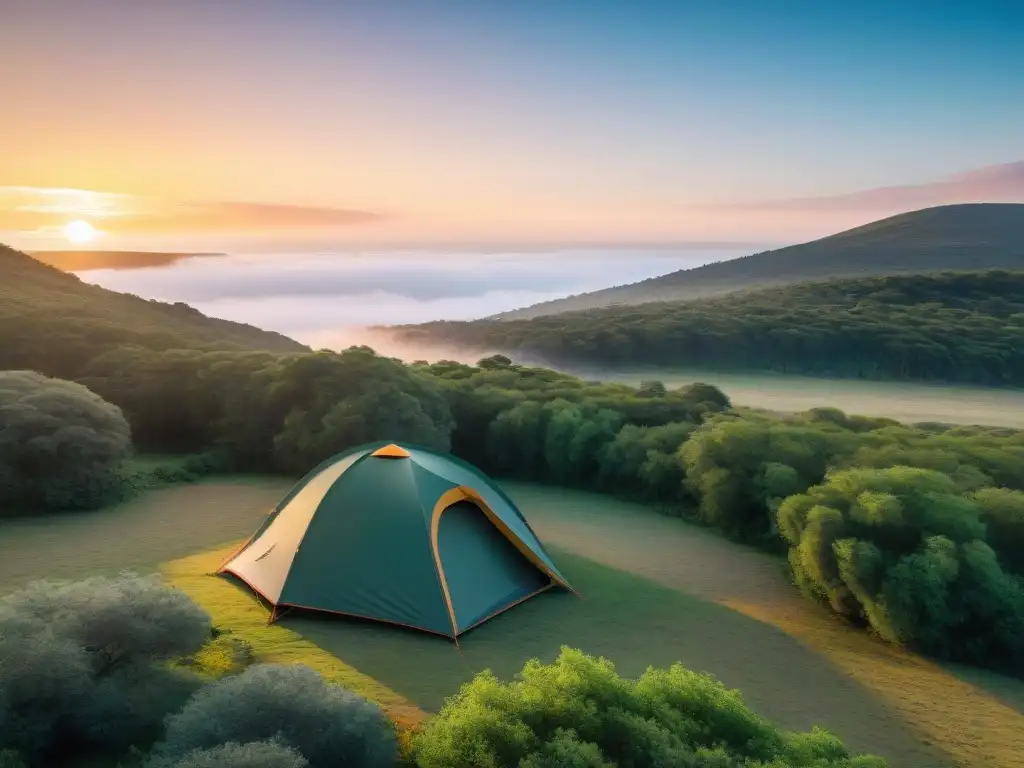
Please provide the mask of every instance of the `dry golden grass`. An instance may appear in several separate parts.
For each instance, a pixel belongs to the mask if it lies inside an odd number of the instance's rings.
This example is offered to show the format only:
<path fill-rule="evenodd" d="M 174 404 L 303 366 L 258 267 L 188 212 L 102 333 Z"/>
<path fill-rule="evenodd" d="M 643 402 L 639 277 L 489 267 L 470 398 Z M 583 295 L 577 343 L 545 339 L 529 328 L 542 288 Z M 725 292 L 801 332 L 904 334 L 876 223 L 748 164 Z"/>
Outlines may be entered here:
<path fill-rule="evenodd" d="M 214 571 L 232 549 L 233 545 L 165 563 L 161 569 L 168 581 L 185 592 L 211 614 L 216 626 L 249 643 L 259 661 L 277 663 L 302 663 L 316 670 L 325 677 L 377 703 L 398 726 L 405 737 L 422 722 L 426 715 L 422 710 L 394 691 L 348 665 L 336 657 L 282 625 L 267 625 L 268 611 L 227 579 L 212 578 L 209 574 Z"/>
<path fill-rule="evenodd" d="M 796 607 L 789 604 L 753 604 L 737 599 L 725 599 L 722 604 L 780 629 L 806 643 L 894 707 L 902 717 L 916 726 L 930 743 L 937 745 L 960 765 L 1000 768 L 1019 768 L 1024 765 L 1024 715 L 1003 703 L 989 692 L 968 683 L 928 660 L 895 647 L 845 625 L 835 618 L 809 605 Z"/>

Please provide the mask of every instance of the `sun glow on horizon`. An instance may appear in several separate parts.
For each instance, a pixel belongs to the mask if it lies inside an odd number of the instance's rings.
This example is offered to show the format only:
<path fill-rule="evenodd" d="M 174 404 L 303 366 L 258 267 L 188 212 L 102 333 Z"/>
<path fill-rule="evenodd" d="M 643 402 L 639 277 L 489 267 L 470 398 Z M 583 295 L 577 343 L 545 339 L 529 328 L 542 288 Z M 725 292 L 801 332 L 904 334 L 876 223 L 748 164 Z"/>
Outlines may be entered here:
<path fill-rule="evenodd" d="M 91 242 L 95 240 L 98 234 L 97 230 L 87 221 L 79 219 L 72 221 L 65 225 L 64 230 L 64 234 L 68 241 L 74 244 L 83 244 Z"/>

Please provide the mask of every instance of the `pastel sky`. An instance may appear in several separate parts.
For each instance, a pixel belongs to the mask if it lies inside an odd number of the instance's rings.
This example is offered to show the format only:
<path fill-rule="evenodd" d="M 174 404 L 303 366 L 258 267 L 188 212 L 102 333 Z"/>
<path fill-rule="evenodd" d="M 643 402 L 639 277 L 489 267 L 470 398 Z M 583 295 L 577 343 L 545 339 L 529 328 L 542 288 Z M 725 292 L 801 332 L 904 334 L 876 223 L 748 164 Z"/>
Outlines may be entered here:
<path fill-rule="evenodd" d="M 324 244 L 336 241 L 661 240 L 797 241 L 898 212 L 949 202 L 1024 200 L 1024 3 L 1001 0 L 861 0 L 855 3 L 808 1 L 447 0 L 0 0 L 0 70 L 3 74 L 3 116 L 0 120 L 0 239 L 25 249 L 67 246 L 60 229 L 70 220 L 85 219 L 102 233 L 95 246 L 214 248 L 253 242 Z"/>

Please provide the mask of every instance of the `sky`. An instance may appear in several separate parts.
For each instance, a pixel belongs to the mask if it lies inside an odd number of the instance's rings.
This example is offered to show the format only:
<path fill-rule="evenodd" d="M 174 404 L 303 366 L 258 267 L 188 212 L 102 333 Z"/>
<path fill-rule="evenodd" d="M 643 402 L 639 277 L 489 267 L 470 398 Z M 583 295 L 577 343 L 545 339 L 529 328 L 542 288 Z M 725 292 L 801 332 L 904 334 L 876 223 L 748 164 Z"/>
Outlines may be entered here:
<path fill-rule="evenodd" d="M 4 106 L 0 133 L 0 239 L 20 248 L 90 247 L 189 249 L 325 248 L 339 242 L 563 242 L 670 241 L 797 242 L 906 210 L 944 203 L 1024 200 L 1024 5 L 1006 0 L 865 0 L 855 3 L 741 0 L 731 2 L 366 0 L 0 0 L 0 60 Z"/>

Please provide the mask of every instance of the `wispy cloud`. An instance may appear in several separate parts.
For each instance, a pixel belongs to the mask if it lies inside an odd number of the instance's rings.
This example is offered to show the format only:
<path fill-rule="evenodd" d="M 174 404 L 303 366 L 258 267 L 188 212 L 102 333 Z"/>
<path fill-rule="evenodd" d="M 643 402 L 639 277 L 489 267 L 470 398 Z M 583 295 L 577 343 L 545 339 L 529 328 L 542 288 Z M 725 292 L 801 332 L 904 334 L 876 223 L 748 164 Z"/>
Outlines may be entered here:
<path fill-rule="evenodd" d="M 5 186 L 0 188 L 0 230 L 13 231 L 47 230 L 61 226 L 73 217 L 91 219 L 98 227 L 119 233 L 140 233 L 157 234 L 186 232 L 293 231 L 328 230 L 375 222 L 387 218 L 385 214 L 371 211 L 314 206 L 226 201 L 166 201 L 115 193 L 76 189 Z"/>
<path fill-rule="evenodd" d="M 380 214 L 368 211 L 294 205 L 236 202 L 200 202 L 164 206 L 163 209 L 129 215 L 117 228 L 122 231 L 143 232 L 188 231 L 199 232 L 218 231 L 303 230 L 330 229 L 374 222 L 387 218 Z"/>
<path fill-rule="evenodd" d="M 910 210 L 946 204 L 984 202 L 1024 202 L 1024 159 L 960 173 L 933 182 L 882 187 L 842 194 L 777 200 L 743 202 L 707 207 L 717 209 L 728 209 L 738 211 L 875 212 L 880 213 Z"/>

